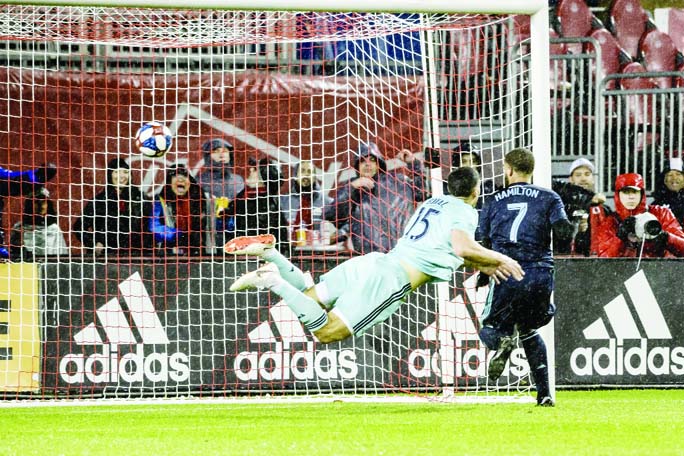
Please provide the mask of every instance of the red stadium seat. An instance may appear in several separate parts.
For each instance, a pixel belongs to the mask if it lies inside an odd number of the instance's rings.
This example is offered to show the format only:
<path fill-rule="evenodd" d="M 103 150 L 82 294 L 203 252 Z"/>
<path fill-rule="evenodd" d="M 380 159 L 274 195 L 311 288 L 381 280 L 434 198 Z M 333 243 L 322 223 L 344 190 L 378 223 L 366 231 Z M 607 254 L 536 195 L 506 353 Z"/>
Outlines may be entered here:
<path fill-rule="evenodd" d="M 637 77 L 633 78 L 623 78 L 620 83 L 621 88 L 628 90 L 636 90 L 657 88 L 656 84 L 648 77 Z M 625 65 L 621 72 L 623 74 L 632 74 L 645 73 L 647 70 L 640 62 L 632 62 L 626 65 Z"/>
<path fill-rule="evenodd" d="M 648 95 L 634 94 L 626 97 L 625 102 L 630 123 L 648 124 L 652 124 L 652 118 L 653 106 L 652 97 Z M 658 87 L 656 83 L 649 77 L 636 77 L 632 78 L 626 78 L 620 79 L 620 88 L 627 90 L 645 90 L 654 89 Z M 629 74 L 644 73 L 647 71 L 640 62 L 633 62 L 626 65 L 622 70 L 622 74 Z"/>
<path fill-rule="evenodd" d="M 678 51 L 684 53 L 684 9 L 674 8 L 668 8 L 668 33 L 672 39 Z"/>
<path fill-rule="evenodd" d="M 561 37 L 568 38 L 579 38 L 588 36 L 596 25 L 597 21 L 589 8 L 583 0 L 561 0 L 556 6 L 555 12 L 556 26 L 558 32 Z M 568 52 L 578 54 L 582 52 L 582 44 L 568 44 Z"/>
<path fill-rule="evenodd" d="M 572 85 L 571 80 L 568 75 L 567 68 L 567 60 L 561 59 L 554 59 L 553 56 L 567 55 L 568 51 L 568 47 L 565 43 L 559 42 L 551 42 L 549 46 L 550 64 L 549 80 L 552 93 L 552 108 L 558 109 L 563 108 L 569 105 L 572 101 L 567 97 L 561 94 Z M 560 38 L 554 29 L 549 29 L 549 35 L 551 39 Z"/>
<path fill-rule="evenodd" d="M 513 32 L 516 37 L 516 41 L 519 43 L 525 40 L 530 38 L 531 34 L 530 25 L 530 16 L 526 15 L 517 15 L 513 16 L 514 22 L 513 26 L 514 28 Z"/>
<path fill-rule="evenodd" d="M 451 60 L 459 70 L 458 73 L 459 77 L 465 78 L 480 74 L 488 69 L 491 59 L 491 55 L 488 49 L 485 35 L 481 29 L 464 29 L 450 32 L 450 50 Z"/>
<path fill-rule="evenodd" d="M 677 76 L 675 79 L 675 87 L 679 88 L 683 88 L 684 86 L 684 63 L 683 63 L 678 66 L 676 71 L 680 72 L 683 76 Z"/>
<path fill-rule="evenodd" d="M 620 80 L 620 87 L 625 90 L 644 91 L 643 93 L 635 93 L 624 96 L 624 105 L 627 121 L 631 128 L 627 128 L 628 134 L 631 138 L 628 149 L 637 152 L 643 152 L 647 150 L 649 145 L 656 144 L 660 135 L 656 126 L 658 122 L 667 120 L 659 118 L 656 103 L 656 97 L 651 93 L 646 93 L 647 90 L 658 88 L 657 84 L 649 77 L 638 77 L 634 78 L 624 78 Z M 624 67 L 622 73 L 629 74 L 643 73 L 647 71 L 640 62 L 632 62 Z"/>
<path fill-rule="evenodd" d="M 641 59 L 647 71 L 653 72 L 664 71 L 676 71 L 678 64 L 678 52 L 672 40 L 669 35 L 658 30 L 651 30 L 642 37 L 639 50 Z M 673 82 L 671 77 L 653 78 L 660 88 L 671 88 Z"/>
<path fill-rule="evenodd" d="M 627 51 L 631 58 L 636 59 L 638 55 L 639 45 L 641 38 L 646 31 L 655 28 L 655 25 L 651 22 L 647 13 L 643 8 L 638 0 L 613 0 L 609 9 L 608 18 L 608 26 L 611 31 L 623 48 Z"/>
<path fill-rule="evenodd" d="M 600 63 L 599 61 L 600 70 L 598 78 L 604 77 L 607 75 L 620 73 L 621 67 L 632 61 L 626 52 L 622 49 L 617 40 L 606 28 L 595 29 L 589 36 L 594 39 L 600 48 Z M 607 90 L 611 90 L 615 88 L 617 84 L 617 80 L 610 80 L 606 85 Z M 595 52 L 593 42 L 587 45 L 587 51 L 591 52 Z"/>
<path fill-rule="evenodd" d="M 448 89 L 456 100 L 454 108 L 459 110 L 459 116 L 464 119 L 470 119 L 482 114 L 479 110 L 482 106 L 476 101 L 480 93 L 480 88 L 485 87 L 489 84 L 497 84 L 490 76 L 492 72 L 492 67 L 497 64 L 495 50 L 490 49 L 487 44 L 487 37 L 482 28 L 456 30 L 449 32 L 449 56 L 451 68 L 455 70 Z"/>

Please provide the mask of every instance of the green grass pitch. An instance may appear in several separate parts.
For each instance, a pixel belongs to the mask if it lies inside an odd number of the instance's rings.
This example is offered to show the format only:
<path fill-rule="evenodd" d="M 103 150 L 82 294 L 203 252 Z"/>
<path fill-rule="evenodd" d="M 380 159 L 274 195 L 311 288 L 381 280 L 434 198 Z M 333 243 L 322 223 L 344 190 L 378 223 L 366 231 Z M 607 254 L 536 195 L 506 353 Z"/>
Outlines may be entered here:
<path fill-rule="evenodd" d="M 190 404 L 126 405 L 13 408 L 0 409 L 0 426 L 4 436 L 0 451 L 2 455 L 249 455 L 473 455 L 680 455 L 684 454 L 684 390 L 616 390 L 601 391 L 559 392 L 557 408 L 539 408 L 529 403 L 471 404 L 421 404 L 339 402 L 266 404 L 194 403 Z"/>

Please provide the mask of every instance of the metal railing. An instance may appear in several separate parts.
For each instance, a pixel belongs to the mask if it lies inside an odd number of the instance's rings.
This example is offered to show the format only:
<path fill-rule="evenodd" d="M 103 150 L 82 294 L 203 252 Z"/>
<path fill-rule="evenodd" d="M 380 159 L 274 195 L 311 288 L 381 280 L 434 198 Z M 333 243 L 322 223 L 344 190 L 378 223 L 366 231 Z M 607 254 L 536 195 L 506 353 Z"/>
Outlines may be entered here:
<path fill-rule="evenodd" d="M 682 101 L 684 96 L 684 87 L 629 89 L 608 89 L 609 81 L 618 80 L 618 86 L 621 80 L 641 78 L 645 80 L 664 77 L 673 79 L 684 78 L 684 72 L 645 72 L 637 73 L 608 75 L 600 82 L 599 89 L 600 99 L 598 116 L 601 120 L 602 129 L 597 150 L 596 163 L 599 173 L 597 181 L 597 190 L 611 194 L 616 175 L 632 172 L 640 173 L 645 179 L 647 192 L 653 191 L 657 176 L 673 157 L 682 157 L 683 131 Z"/>
<path fill-rule="evenodd" d="M 552 157 L 571 160 L 579 156 L 595 156 L 600 120 L 596 115 L 598 95 L 598 82 L 601 78 L 599 63 L 601 58 L 599 47 L 592 38 L 551 38 L 551 45 L 564 45 L 579 44 L 583 46 L 592 42 L 596 51 L 577 54 L 555 54 L 550 55 L 551 127 Z"/>

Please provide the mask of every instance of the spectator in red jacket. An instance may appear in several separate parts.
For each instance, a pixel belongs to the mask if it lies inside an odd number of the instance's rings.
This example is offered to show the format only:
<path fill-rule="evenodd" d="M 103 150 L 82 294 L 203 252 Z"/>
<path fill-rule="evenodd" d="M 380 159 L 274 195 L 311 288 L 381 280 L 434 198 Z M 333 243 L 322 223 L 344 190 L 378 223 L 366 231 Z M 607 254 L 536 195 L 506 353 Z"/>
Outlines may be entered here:
<path fill-rule="evenodd" d="M 641 175 L 634 173 L 618 175 L 615 182 L 615 192 L 614 197 L 616 212 L 612 213 L 603 206 L 592 206 L 590 219 L 592 233 L 591 252 L 601 257 L 661 257 L 684 256 L 684 232 L 670 209 L 664 206 L 652 205 L 648 206 L 646 202 L 645 185 Z"/>

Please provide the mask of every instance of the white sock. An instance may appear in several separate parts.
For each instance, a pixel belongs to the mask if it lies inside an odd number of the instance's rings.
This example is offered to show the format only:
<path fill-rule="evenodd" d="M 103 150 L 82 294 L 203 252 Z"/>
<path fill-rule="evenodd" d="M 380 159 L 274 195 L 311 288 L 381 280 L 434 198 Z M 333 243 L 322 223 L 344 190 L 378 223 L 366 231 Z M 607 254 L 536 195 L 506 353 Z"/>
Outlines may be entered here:
<path fill-rule="evenodd" d="M 308 288 L 305 281 L 305 277 L 302 271 L 291 262 L 275 248 L 271 248 L 264 251 L 261 257 L 265 261 L 270 262 L 276 265 L 282 278 L 298 290 L 303 291 Z"/>
<path fill-rule="evenodd" d="M 320 329 L 327 324 L 328 320 L 327 312 L 313 299 L 309 297 L 289 283 L 284 280 L 269 289 L 281 296 L 290 309 L 296 314 L 298 318 L 310 331 L 314 332 Z"/>

